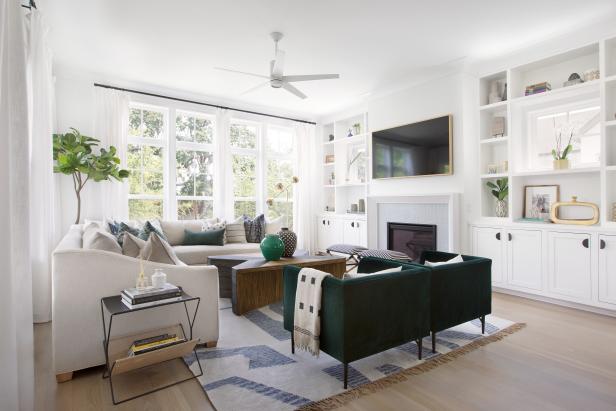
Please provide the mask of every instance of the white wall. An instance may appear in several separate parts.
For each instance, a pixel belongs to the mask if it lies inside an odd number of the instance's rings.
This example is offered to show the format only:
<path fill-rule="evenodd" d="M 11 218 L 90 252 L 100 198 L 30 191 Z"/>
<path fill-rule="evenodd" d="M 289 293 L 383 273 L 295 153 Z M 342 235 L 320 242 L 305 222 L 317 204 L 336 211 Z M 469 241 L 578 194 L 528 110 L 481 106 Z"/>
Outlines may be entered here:
<path fill-rule="evenodd" d="M 453 175 L 373 180 L 369 181 L 369 195 L 373 196 L 460 193 L 461 197 L 459 215 L 461 225 L 458 238 L 461 252 L 467 252 L 467 224 L 473 217 L 474 203 L 472 197 L 466 194 L 475 192 L 473 185 L 477 180 L 466 169 L 473 169 L 473 163 L 477 161 L 477 149 L 475 138 L 473 117 L 467 116 L 468 102 L 474 101 L 473 77 L 462 73 L 456 73 L 383 96 L 370 99 L 341 113 L 319 119 L 321 123 L 329 122 L 335 118 L 364 111 L 368 111 L 368 125 L 370 132 L 424 120 L 448 114 L 453 115 Z"/>

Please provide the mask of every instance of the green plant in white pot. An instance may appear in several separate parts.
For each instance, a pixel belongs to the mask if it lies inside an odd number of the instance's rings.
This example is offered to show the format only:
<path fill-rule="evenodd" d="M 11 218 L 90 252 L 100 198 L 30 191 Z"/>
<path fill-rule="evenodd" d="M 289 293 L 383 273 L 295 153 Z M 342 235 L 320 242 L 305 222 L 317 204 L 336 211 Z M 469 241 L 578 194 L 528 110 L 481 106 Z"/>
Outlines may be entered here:
<path fill-rule="evenodd" d="M 508 206 L 507 202 L 508 194 L 508 178 L 496 179 L 496 184 L 491 181 L 486 182 L 487 187 L 491 189 L 492 195 L 496 198 L 495 213 L 497 217 L 507 217 L 508 211 Z"/>

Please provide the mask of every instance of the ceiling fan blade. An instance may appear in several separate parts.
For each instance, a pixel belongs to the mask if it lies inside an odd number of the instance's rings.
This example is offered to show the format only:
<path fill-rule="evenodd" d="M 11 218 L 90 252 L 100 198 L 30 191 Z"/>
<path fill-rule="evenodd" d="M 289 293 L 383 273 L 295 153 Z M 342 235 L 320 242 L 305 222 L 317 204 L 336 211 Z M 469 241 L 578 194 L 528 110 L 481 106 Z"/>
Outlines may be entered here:
<path fill-rule="evenodd" d="M 224 68 L 218 67 L 214 67 L 214 69 L 222 71 L 230 72 L 240 74 L 267 79 L 270 79 L 270 77 L 263 75 L 252 73 L 235 70 Z"/>
<path fill-rule="evenodd" d="M 275 78 L 279 78 L 283 76 L 283 72 L 285 56 L 285 52 L 281 50 L 276 51 L 276 56 L 273 64 L 271 70 L 271 76 Z"/>
<path fill-rule="evenodd" d="M 286 82 L 292 82 L 309 81 L 318 80 L 333 79 L 337 79 L 341 76 L 338 74 L 317 74 L 313 75 L 298 75 L 282 76 L 282 80 Z"/>
<path fill-rule="evenodd" d="M 283 82 L 281 87 L 298 97 L 302 99 L 306 99 L 308 97 L 298 89 L 289 83 Z"/>
<path fill-rule="evenodd" d="M 269 85 L 270 81 L 269 79 L 268 81 L 261 83 L 241 93 L 240 95 L 244 95 L 261 88 L 264 86 Z"/>

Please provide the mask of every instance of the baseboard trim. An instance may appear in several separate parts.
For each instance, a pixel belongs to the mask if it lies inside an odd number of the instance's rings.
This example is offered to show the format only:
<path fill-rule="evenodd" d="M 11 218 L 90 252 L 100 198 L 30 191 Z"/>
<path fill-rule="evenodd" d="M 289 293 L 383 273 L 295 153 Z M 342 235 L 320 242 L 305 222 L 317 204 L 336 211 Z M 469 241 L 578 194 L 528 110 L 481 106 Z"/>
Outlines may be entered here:
<path fill-rule="evenodd" d="M 498 293 L 511 295 L 532 300 L 548 303 L 556 305 L 580 310 L 608 316 L 612 317 L 616 317 L 616 311 L 578 303 L 566 301 L 544 296 L 499 287 L 493 286 L 493 291 Z"/>

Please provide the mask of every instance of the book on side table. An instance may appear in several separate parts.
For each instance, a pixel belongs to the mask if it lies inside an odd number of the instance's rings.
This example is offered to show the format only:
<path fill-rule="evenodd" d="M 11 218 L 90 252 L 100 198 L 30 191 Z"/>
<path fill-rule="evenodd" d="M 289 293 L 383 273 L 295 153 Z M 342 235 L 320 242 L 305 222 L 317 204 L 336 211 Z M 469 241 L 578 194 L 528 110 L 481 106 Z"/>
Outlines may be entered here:
<path fill-rule="evenodd" d="M 122 303 L 130 309 L 134 309 L 182 300 L 182 288 L 167 283 L 160 287 L 155 287 L 151 286 L 143 289 L 129 288 L 122 291 L 121 295 L 122 299 Z"/>

